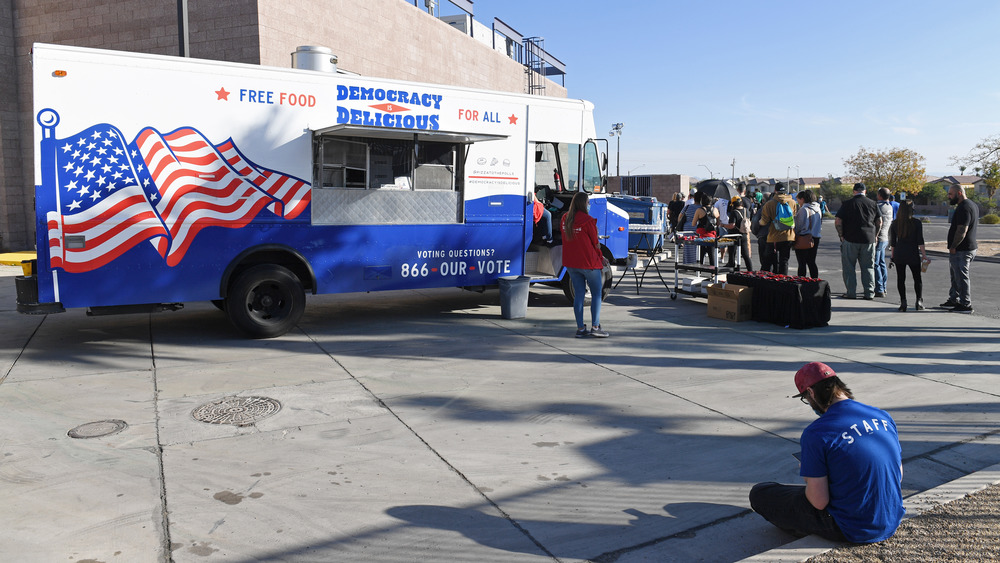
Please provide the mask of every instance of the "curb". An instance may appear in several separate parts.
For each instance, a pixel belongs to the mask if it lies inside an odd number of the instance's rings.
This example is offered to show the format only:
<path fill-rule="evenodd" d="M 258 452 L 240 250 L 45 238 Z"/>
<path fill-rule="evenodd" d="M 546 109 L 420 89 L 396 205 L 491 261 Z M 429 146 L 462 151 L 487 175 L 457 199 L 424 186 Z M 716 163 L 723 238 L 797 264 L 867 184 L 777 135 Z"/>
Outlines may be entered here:
<path fill-rule="evenodd" d="M 984 256 L 979 256 L 977 255 L 974 260 L 974 262 L 981 262 L 1000 263 L 1000 257 Z M 925 250 L 926 254 L 941 257 L 945 257 L 949 256 L 949 253 L 945 251 L 931 250 Z"/>
<path fill-rule="evenodd" d="M 1000 464 L 996 464 L 939 486 L 906 498 L 903 503 L 906 510 L 904 521 L 922 514 L 941 505 L 980 491 L 992 485 L 1000 483 Z M 742 560 L 742 562 L 763 563 L 798 563 L 846 544 L 832 542 L 818 536 L 811 535 Z"/>

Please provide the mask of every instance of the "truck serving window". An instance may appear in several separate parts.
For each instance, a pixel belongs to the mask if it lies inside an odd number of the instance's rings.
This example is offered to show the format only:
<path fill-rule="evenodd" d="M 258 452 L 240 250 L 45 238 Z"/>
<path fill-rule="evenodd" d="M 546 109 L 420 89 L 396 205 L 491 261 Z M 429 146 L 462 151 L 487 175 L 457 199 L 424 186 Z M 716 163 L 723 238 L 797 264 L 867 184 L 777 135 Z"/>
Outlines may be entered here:
<path fill-rule="evenodd" d="M 462 222 L 465 156 L 469 144 L 503 137 L 427 131 L 415 132 L 407 130 L 341 125 L 313 132 L 314 186 L 312 197 L 312 224 L 441 224 Z"/>

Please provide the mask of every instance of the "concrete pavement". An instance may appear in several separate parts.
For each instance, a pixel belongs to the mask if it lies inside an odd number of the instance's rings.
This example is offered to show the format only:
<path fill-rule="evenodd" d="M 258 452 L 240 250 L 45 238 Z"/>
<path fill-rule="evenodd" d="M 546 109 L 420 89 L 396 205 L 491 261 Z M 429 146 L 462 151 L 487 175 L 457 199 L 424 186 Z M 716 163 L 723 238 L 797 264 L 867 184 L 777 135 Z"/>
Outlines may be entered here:
<path fill-rule="evenodd" d="M 830 327 L 800 331 L 751 322 L 733 323 L 707 318 L 703 299 L 669 299 L 668 291 L 648 280 L 637 296 L 628 276 L 602 308 L 607 340 L 573 338 L 572 312 L 560 290 L 533 287 L 527 320 L 501 320 L 497 294 L 442 290 L 311 297 L 299 329 L 279 339 L 252 342 L 234 336 L 223 315 L 209 304 L 194 303 L 177 313 L 88 318 L 80 311 L 34 318 L 14 313 L 13 277 L 21 269 L 4 266 L 0 283 L 0 445 L 1 560 L 38 561 L 546 561 L 736 561 L 792 542 L 749 510 L 748 489 L 759 480 L 797 481 L 798 434 L 815 416 L 792 395 L 792 373 L 806 361 L 821 360 L 836 368 L 860 400 L 887 409 L 896 419 L 904 446 L 904 494 L 913 495 L 1000 462 L 997 319 L 935 311 L 899 315 L 891 303 L 836 300 Z M 280 410 L 245 428 L 195 421 L 192 410 L 230 395 L 266 397 L 280 402 Z M 86 422 L 121 419 L 129 426 L 111 437 L 71 439 L 66 432 Z"/>

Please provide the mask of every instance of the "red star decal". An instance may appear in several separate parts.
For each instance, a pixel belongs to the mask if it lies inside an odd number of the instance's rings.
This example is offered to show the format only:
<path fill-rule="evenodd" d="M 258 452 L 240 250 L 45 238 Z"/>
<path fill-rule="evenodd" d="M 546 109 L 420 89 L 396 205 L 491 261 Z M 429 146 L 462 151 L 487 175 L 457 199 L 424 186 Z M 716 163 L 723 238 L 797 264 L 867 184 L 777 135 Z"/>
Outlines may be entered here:
<path fill-rule="evenodd" d="M 517 116 L 512 114 L 508 119 L 509 119 L 509 124 L 514 125 L 518 124 L 517 123 Z"/>
<path fill-rule="evenodd" d="M 218 95 L 217 100 L 224 100 L 228 101 L 228 96 L 231 92 L 226 91 L 224 87 L 223 87 L 219 90 L 214 92 Z"/>

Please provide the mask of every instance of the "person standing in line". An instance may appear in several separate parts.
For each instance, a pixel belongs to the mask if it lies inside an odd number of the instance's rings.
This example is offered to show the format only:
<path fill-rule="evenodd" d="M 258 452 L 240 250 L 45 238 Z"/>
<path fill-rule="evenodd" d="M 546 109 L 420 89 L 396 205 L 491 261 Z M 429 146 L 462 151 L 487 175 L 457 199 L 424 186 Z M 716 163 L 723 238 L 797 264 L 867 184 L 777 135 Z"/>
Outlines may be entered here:
<path fill-rule="evenodd" d="M 741 254 L 746 271 L 753 271 L 751 248 L 749 239 L 750 235 L 750 219 L 744 204 L 745 199 L 735 195 L 730 202 L 728 223 L 724 226 L 732 233 L 738 233 L 740 235 Z M 731 251 L 728 266 L 732 268 L 738 265 L 735 262 L 735 251 Z"/>
<path fill-rule="evenodd" d="M 965 195 L 964 190 L 959 184 L 953 184 L 948 191 L 949 202 L 956 207 L 953 214 L 947 240 L 949 255 L 951 283 L 948 300 L 940 305 L 941 307 L 950 309 L 954 312 L 974 313 L 971 301 L 971 287 L 970 272 L 971 264 L 977 253 L 977 228 L 979 213 L 978 206 Z"/>
<path fill-rule="evenodd" d="M 913 204 L 909 200 L 901 203 L 898 218 L 890 224 L 889 237 L 890 258 L 897 271 L 897 287 L 901 302 L 898 310 L 903 313 L 907 310 L 906 287 L 906 269 L 909 268 L 912 273 L 915 296 L 915 310 L 920 311 L 924 310 L 922 298 L 922 290 L 921 261 L 927 261 L 922 230 L 922 225 L 920 221 L 913 217 Z"/>
<path fill-rule="evenodd" d="M 753 198 L 747 196 L 746 191 L 746 184 L 743 182 L 739 182 L 736 187 L 739 198 L 743 201 L 744 213 L 748 218 L 752 217 L 755 210 L 755 203 Z"/>
<path fill-rule="evenodd" d="M 766 202 L 757 204 L 755 212 L 751 217 L 751 228 L 753 233 L 757 238 L 758 253 L 760 262 L 760 271 L 773 271 L 775 261 L 773 245 L 768 244 L 767 239 L 769 228 L 761 226 L 761 215 Z M 769 196 L 765 201 L 770 201 Z"/>
<path fill-rule="evenodd" d="M 829 366 L 820 362 L 809 362 L 796 372 L 794 379 L 799 394 L 795 396 L 811 407 L 819 417 L 801 433 L 800 472 L 806 485 L 785 485 L 773 482 L 759 483 L 752 488 L 749 498 L 752 509 L 778 528 L 799 537 L 815 534 L 835 542 L 872 543 L 883 541 L 894 534 L 905 513 L 901 491 L 902 467 L 901 448 L 895 422 L 887 412 L 854 400 L 852 392 Z"/>
<path fill-rule="evenodd" d="M 682 210 L 682 215 L 679 221 L 678 232 L 687 231 L 694 231 L 695 227 L 693 219 L 695 214 L 700 207 L 696 202 L 695 192 L 691 190 L 689 197 L 685 206 Z M 698 260 L 698 245 L 690 244 L 684 245 L 684 255 L 681 261 L 686 264 L 695 264 Z"/>
<path fill-rule="evenodd" d="M 861 278 L 865 300 L 872 300 L 875 289 L 874 268 L 875 243 L 881 224 L 881 217 L 875 202 L 866 197 L 866 186 L 862 183 L 856 183 L 853 188 L 854 196 L 842 204 L 836 215 L 835 224 L 840 240 L 842 263 L 842 273 L 846 291 L 841 297 L 848 299 L 856 299 L 857 280 L 855 267 L 860 262 Z"/>
<path fill-rule="evenodd" d="M 795 248 L 795 253 L 798 265 L 797 275 L 801 277 L 807 274 L 812 278 L 818 278 L 818 267 L 816 263 L 817 251 L 821 236 L 822 220 L 819 204 L 815 202 L 815 194 L 810 190 L 802 190 L 797 196 L 799 207 L 795 220 L 796 236 L 811 235 L 813 244 L 812 248 L 804 249 Z"/>
<path fill-rule="evenodd" d="M 575 336 L 579 338 L 590 336 L 601 338 L 608 338 L 610 334 L 600 328 L 600 318 L 603 278 L 603 259 L 595 219 L 589 215 L 589 197 L 587 193 L 580 191 L 572 199 L 569 210 L 564 214 L 562 222 L 563 264 L 567 269 L 574 292 L 574 313 L 578 328 Z M 591 294 L 591 311 L 592 329 L 588 330 L 584 320 L 584 308 L 586 291 L 589 286 Z"/>
<path fill-rule="evenodd" d="M 680 192 L 674 194 L 672 199 L 667 205 L 669 224 L 671 230 L 677 230 L 678 222 L 681 216 L 682 211 L 685 205 Z"/>
<path fill-rule="evenodd" d="M 701 206 L 695 212 L 692 221 L 698 236 L 704 238 L 715 238 L 718 234 L 717 229 L 719 218 L 719 212 L 717 208 L 713 206 L 711 197 L 706 192 L 698 192 L 695 197 L 695 201 Z M 703 264 L 704 258 L 709 257 L 710 265 L 715 266 L 715 255 L 714 251 L 706 246 L 697 245 L 700 249 L 699 256 L 699 262 Z"/>
<path fill-rule="evenodd" d="M 822 216 L 826 216 L 829 212 L 828 206 L 823 195 L 818 195 L 818 202 Z"/>
<path fill-rule="evenodd" d="M 888 232 L 894 217 L 894 213 L 890 201 L 892 196 L 888 189 L 883 187 L 877 191 L 877 205 L 881 219 L 881 225 L 877 237 L 874 261 L 875 281 L 875 298 L 885 297 L 888 277 L 888 265 L 886 257 L 886 249 L 888 245 Z"/>
<path fill-rule="evenodd" d="M 794 224 L 794 218 L 797 208 L 797 204 L 787 193 L 786 185 L 782 182 L 778 182 L 775 187 L 775 194 L 763 207 L 759 225 L 768 227 L 767 244 L 773 247 L 773 272 L 778 274 L 787 275 L 788 271 L 788 263 L 795 237 Z M 787 205 L 791 217 L 787 220 L 792 224 L 783 223 L 780 211 Z"/>
<path fill-rule="evenodd" d="M 721 238 L 728 234 L 728 229 L 723 225 L 728 221 L 729 213 L 729 199 L 725 197 L 720 197 L 715 199 L 713 205 L 717 212 L 716 236 Z M 727 254 L 727 248 L 720 246 L 719 251 L 720 260 L 725 258 Z"/>

